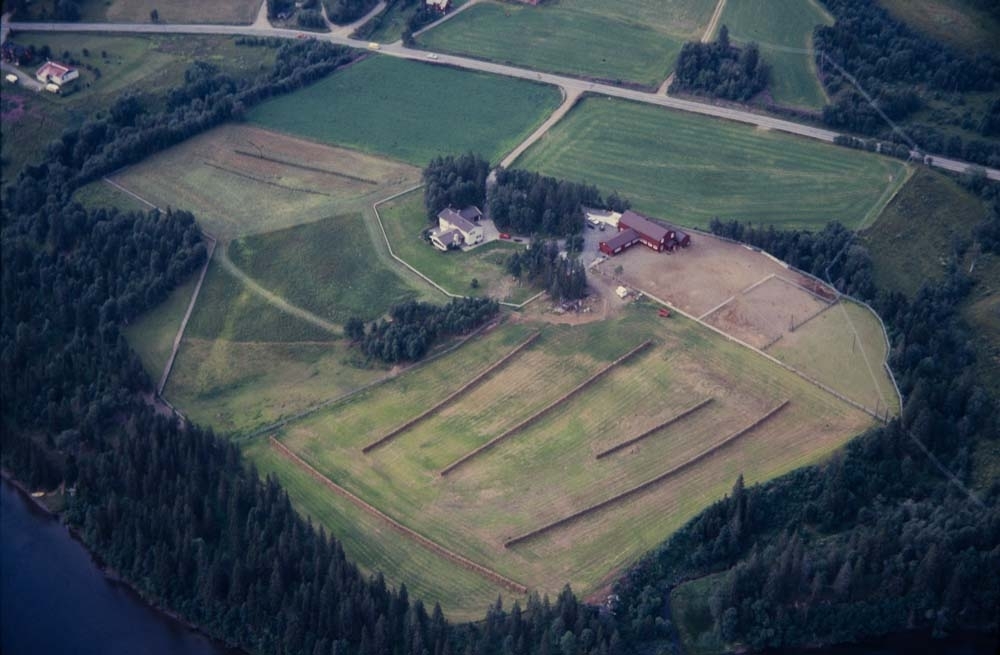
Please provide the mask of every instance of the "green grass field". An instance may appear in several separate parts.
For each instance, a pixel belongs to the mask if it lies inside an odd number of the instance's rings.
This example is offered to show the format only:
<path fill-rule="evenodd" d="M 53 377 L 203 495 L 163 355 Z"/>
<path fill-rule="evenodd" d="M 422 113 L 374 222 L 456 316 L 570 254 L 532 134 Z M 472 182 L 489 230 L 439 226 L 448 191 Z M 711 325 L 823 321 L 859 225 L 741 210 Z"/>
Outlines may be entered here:
<path fill-rule="evenodd" d="M 561 97 L 555 88 L 535 83 L 374 55 L 301 90 L 261 104 L 249 112 L 249 120 L 261 126 L 325 143 L 341 145 L 402 160 L 423 167 L 435 156 L 474 151 L 495 162 L 532 132 L 559 103 Z"/>
<path fill-rule="evenodd" d="M 740 0 L 727 2 L 719 24 L 728 26 L 732 40 L 737 43 L 756 42 L 760 45 L 763 58 L 772 66 L 770 92 L 776 103 L 819 110 L 826 103 L 826 97 L 816 73 L 813 57 L 808 51 L 812 51 L 812 34 L 816 25 L 833 23 L 833 19 L 813 0 Z"/>
<path fill-rule="evenodd" d="M 232 0 L 227 2 L 205 3 L 198 0 L 171 0 L 168 4 L 154 0 L 111 0 L 108 4 L 106 12 L 107 20 L 114 22 L 150 22 L 150 11 L 157 10 L 160 23 L 212 23 L 249 24 L 253 22 L 261 5 L 258 0 Z"/>
<path fill-rule="evenodd" d="M 863 306 L 845 300 L 831 307 L 791 333 L 786 333 L 781 340 L 768 349 L 768 353 L 822 382 L 840 393 L 874 411 L 884 412 L 887 405 L 891 416 L 900 412 L 898 397 L 884 368 L 888 352 L 882 329 L 875 315 Z"/>
<path fill-rule="evenodd" d="M 385 371 L 357 367 L 351 364 L 354 353 L 338 334 L 332 334 L 271 306 L 218 264 L 213 262 L 186 331 L 165 395 L 193 419 L 226 434 L 242 433 L 340 395 L 385 376 Z"/>
<path fill-rule="evenodd" d="M 172 206 L 192 211 L 205 230 L 224 240 L 281 229 L 363 209 L 375 201 L 414 184 L 419 178 L 419 171 L 402 163 L 312 143 L 250 126 L 229 124 L 197 136 L 126 169 L 115 176 L 115 180 L 126 188 L 160 207 Z"/>
<path fill-rule="evenodd" d="M 231 37 L 199 36 L 147 35 L 140 37 L 94 34 L 19 32 L 15 41 L 24 45 L 49 46 L 54 58 L 79 60 L 80 78 L 75 84 L 77 91 L 61 97 L 4 85 L 4 98 L 21 97 L 26 101 L 26 112 L 15 120 L 5 119 L 2 123 L 3 178 L 12 179 L 24 164 L 35 160 L 51 139 L 65 128 L 79 126 L 90 114 L 108 108 L 121 93 L 140 88 L 157 102 L 156 96 L 182 83 L 185 69 L 196 60 L 209 62 L 236 76 L 244 76 L 258 73 L 262 67 L 269 69 L 276 55 L 273 49 L 236 46 Z M 23 75 L 33 77 L 36 66 L 23 68 Z"/>
<path fill-rule="evenodd" d="M 147 372 L 154 381 L 158 380 L 168 360 L 176 334 L 189 303 L 198 278 L 198 271 L 190 276 L 190 280 L 174 289 L 169 295 L 166 300 L 152 310 L 144 314 L 125 328 L 124 334 L 131 347 L 137 352 Z"/>
<path fill-rule="evenodd" d="M 556 593 L 567 581 L 584 596 L 596 592 L 608 578 L 655 545 L 711 501 L 725 494 L 741 471 L 751 484 L 819 460 L 870 423 L 867 416 L 775 365 L 685 319 L 661 320 L 650 306 L 642 305 L 617 319 L 573 327 L 517 322 L 497 329 L 454 352 L 284 428 L 278 437 L 323 473 L 393 517 L 444 546 L 543 592 Z M 291 481 L 293 501 L 335 532 L 346 529 L 362 564 L 383 569 L 390 581 L 433 585 L 447 612 L 477 607 L 501 590 L 484 591 L 481 582 L 466 588 L 466 573 L 443 561 L 428 574 L 377 559 L 379 535 L 338 515 L 323 520 L 320 511 L 326 501 L 339 508 L 330 492 L 296 482 L 297 474 L 274 460 L 274 451 L 259 441 L 247 451 L 261 467 Z M 682 463 L 746 425 L 785 399 L 792 400 L 785 412 L 727 448 L 725 456 L 711 456 L 639 496 L 513 548 L 503 549 L 503 541 L 628 489 Z M 652 337 L 657 345 L 617 368 L 513 438 L 441 479 L 439 469 L 555 400 L 642 341 Z M 540 327 L 541 338 L 473 389 L 383 447 L 361 456 L 360 448 L 421 411 L 477 375 Z M 715 398 L 707 409 L 610 458 L 594 460 L 595 453 L 655 425 L 706 397 Z"/>
<path fill-rule="evenodd" d="M 998 35 L 1000 35 L 1000 21 L 995 14 L 981 7 L 977 7 L 975 0 L 879 0 L 879 4 L 886 8 L 894 17 L 907 23 L 913 28 L 949 45 L 972 53 L 995 54 Z"/>
<path fill-rule="evenodd" d="M 699 39 L 716 4 L 711 0 L 676 0 L 666 3 L 649 0 L 631 3 L 603 3 L 586 0 L 533 6 L 487 2 L 471 8 L 419 37 L 418 42 L 429 49 L 469 55 L 541 70 L 655 87 L 667 78 L 684 41 Z"/>
<path fill-rule="evenodd" d="M 733 123 L 610 98 L 587 97 L 516 162 L 515 166 L 571 180 L 595 184 L 605 192 L 616 191 L 631 199 L 636 209 L 680 224 L 705 227 L 713 216 L 775 225 L 780 228 L 819 228 L 834 219 L 852 227 L 862 224 L 905 171 L 905 165 L 898 161 Z"/>
<path fill-rule="evenodd" d="M 415 291 L 382 264 L 366 245 L 368 235 L 362 214 L 352 213 L 264 234 L 253 235 L 236 240 L 229 245 L 229 255 L 232 262 L 263 286 L 294 304 L 336 323 L 342 323 L 352 316 L 359 316 L 366 320 L 378 318 L 393 305 L 416 297 Z"/>
<path fill-rule="evenodd" d="M 881 214 L 875 223 L 861 234 L 872 256 L 875 280 L 879 287 L 903 292 L 912 297 L 925 281 L 938 281 L 946 275 L 948 262 L 953 252 L 956 240 L 967 240 L 976 224 L 983 220 L 985 211 L 983 203 L 943 174 L 920 168 Z"/>
<path fill-rule="evenodd" d="M 489 295 L 513 303 L 520 303 L 537 293 L 538 289 L 522 285 L 505 273 L 505 263 L 510 254 L 523 246 L 505 241 L 494 241 L 466 253 L 456 251 L 443 253 L 435 249 L 420 236 L 429 225 L 423 201 L 423 190 L 419 189 L 380 206 L 379 211 L 381 219 L 395 254 L 448 291 L 454 294 L 473 296 Z M 473 279 L 478 281 L 477 289 L 470 286 Z"/>

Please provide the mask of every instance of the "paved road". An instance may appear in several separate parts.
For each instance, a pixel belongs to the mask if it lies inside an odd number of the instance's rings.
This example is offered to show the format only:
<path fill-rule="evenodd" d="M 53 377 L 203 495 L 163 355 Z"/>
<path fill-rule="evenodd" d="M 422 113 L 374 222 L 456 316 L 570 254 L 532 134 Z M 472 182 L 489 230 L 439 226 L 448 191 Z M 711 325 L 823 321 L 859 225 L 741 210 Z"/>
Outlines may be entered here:
<path fill-rule="evenodd" d="M 832 143 L 838 132 L 738 109 L 718 106 L 605 84 L 460 56 L 440 53 L 434 61 L 456 67 L 540 82 L 562 87 L 566 94 L 590 92 L 702 115 L 716 117 Z M 244 35 L 265 37 L 296 38 L 300 35 L 322 39 L 341 45 L 359 47 L 360 43 L 342 34 L 319 34 L 284 28 L 228 25 L 202 25 L 95 23 L 16 23 L 9 23 L 10 29 L 23 31 L 188 34 Z M 381 46 L 379 51 L 386 55 L 413 60 L 426 61 L 428 52 L 407 48 L 398 42 Z M 933 155 L 931 162 L 933 166 L 955 172 L 963 172 L 971 166 L 967 162 Z M 1000 169 L 986 168 L 988 178 L 1000 182 Z"/>

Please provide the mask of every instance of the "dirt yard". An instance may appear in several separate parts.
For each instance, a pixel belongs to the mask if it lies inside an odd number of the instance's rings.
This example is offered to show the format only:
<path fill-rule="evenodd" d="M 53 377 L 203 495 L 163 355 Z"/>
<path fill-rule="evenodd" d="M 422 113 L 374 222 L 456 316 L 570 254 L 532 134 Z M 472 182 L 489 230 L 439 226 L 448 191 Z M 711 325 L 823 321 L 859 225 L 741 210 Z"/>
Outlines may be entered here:
<path fill-rule="evenodd" d="M 690 247 L 670 253 L 657 253 L 640 245 L 600 263 L 596 269 L 608 279 L 618 279 L 624 285 L 665 301 L 739 339 L 762 349 L 827 306 L 824 298 L 835 299 L 835 292 L 811 279 L 786 268 L 762 253 L 703 234 L 694 233 Z"/>

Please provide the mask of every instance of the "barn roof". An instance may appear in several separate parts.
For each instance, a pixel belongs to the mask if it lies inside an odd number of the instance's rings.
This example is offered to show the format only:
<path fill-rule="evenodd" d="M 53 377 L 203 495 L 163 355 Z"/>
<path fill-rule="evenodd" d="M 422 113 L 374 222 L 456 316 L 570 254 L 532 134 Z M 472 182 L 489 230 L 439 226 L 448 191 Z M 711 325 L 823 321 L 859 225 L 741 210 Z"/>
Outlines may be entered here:
<path fill-rule="evenodd" d="M 612 250 L 625 246 L 639 238 L 639 234 L 635 229 L 628 228 L 618 233 L 609 239 L 601 243 Z"/>
<path fill-rule="evenodd" d="M 664 242 L 672 230 L 665 226 L 631 210 L 628 210 L 622 214 L 619 224 L 633 229 L 643 235 L 657 242 Z"/>

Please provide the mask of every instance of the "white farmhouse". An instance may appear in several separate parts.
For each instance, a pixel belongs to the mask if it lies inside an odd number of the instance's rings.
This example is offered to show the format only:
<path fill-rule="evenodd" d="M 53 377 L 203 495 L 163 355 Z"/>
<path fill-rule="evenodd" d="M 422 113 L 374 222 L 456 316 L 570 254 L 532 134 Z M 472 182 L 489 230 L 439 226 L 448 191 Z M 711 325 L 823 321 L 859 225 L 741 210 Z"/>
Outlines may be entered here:
<path fill-rule="evenodd" d="M 440 250 L 445 251 L 451 248 L 466 245 L 470 246 L 482 242 L 484 238 L 484 231 L 479 222 L 483 214 L 476 206 L 471 206 L 459 211 L 449 208 L 442 210 L 438 215 L 438 227 L 432 231 L 430 236 L 432 244 Z"/>

